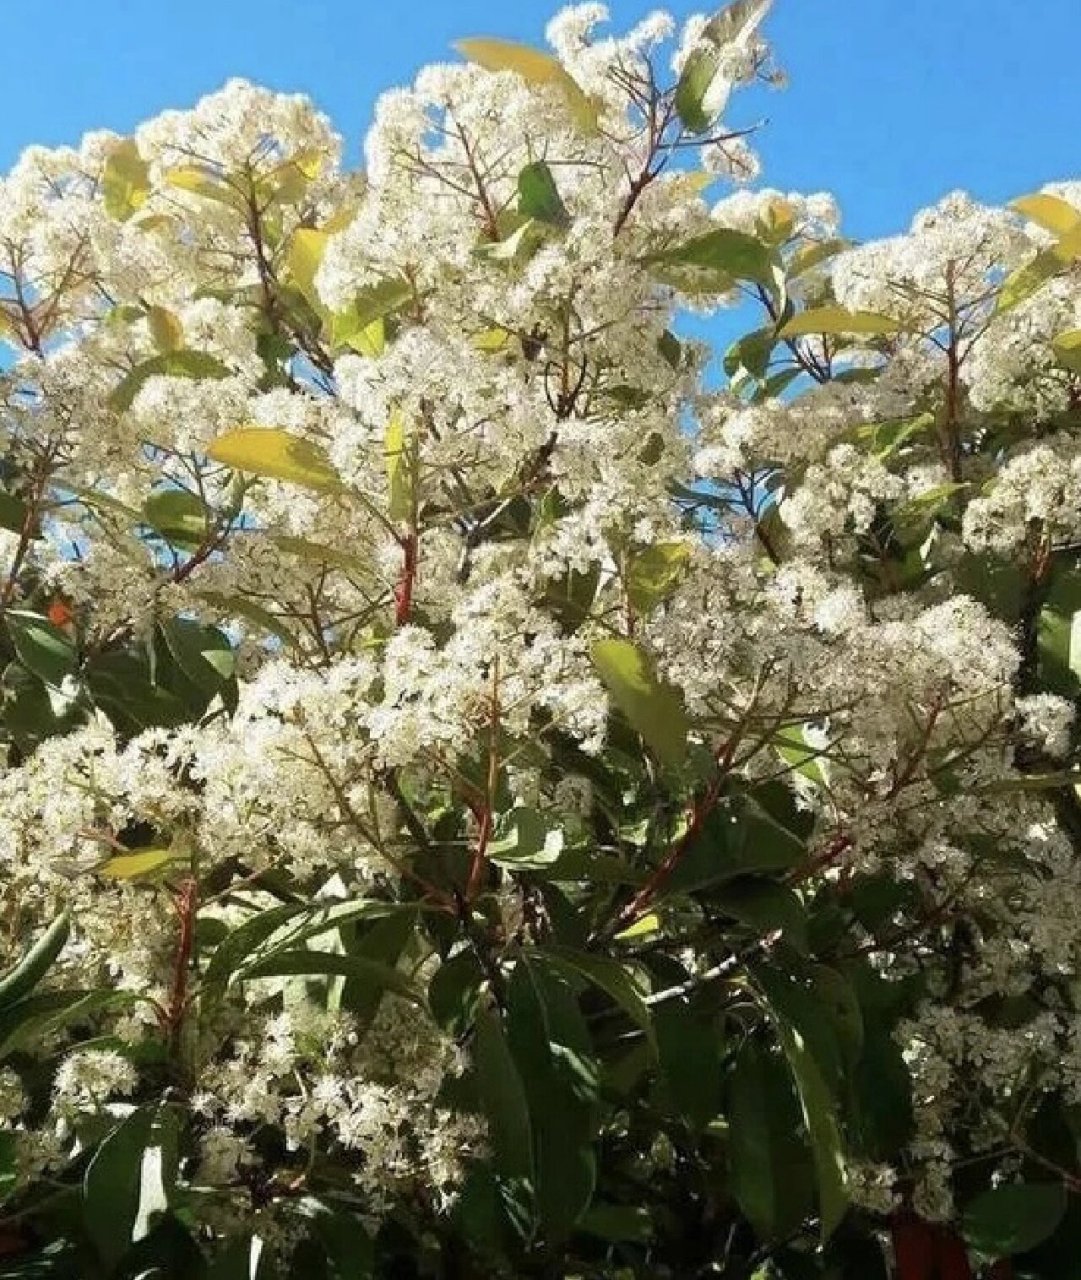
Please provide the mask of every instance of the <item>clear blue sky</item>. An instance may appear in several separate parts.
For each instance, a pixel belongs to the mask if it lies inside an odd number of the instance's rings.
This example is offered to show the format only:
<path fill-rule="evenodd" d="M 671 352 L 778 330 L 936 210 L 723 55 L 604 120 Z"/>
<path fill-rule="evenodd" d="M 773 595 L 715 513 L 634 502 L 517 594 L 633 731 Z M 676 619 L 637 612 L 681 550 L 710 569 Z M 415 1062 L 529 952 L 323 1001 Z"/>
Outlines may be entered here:
<path fill-rule="evenodd" d="M 1003 200 L 1055 179 L 1081 175 L 1081 77 L 1077 73 L 1081 0 L 777 0 L 767 29 L 792 80 L 789 91 L 736 100 L 740 124 L 767 113 L 771 120 L 760 142 L 768 184 L 789 189 L 832 189 L 842 201 L 849 233 L 862 238 L 902 228 L 914 210 L 959 185 L 988 200 Z M 189 104 L 231 75 L 243 75 L 281 89 L 307 91 L 331 114 L 356 158 L 374 98 L 382 88 L 405 81 L 424 62 L 452 57 L 450 42 L 463 35 L 490 34 L 539 42 L 554 4 L 543 0 L 187 0 L 14 0 L 8 26 L 26 56 L 8 58 L 0 82 L 0 169 L 6 169 L 25 144 L 75 141 L 87 128 L 108 127 L 123 131 L 162 108 Z M 642 0 L 611 0 L 614 25 L 624 27 L 655 6 Z M 672 0 L 677 16 L 710 6 Z"/>

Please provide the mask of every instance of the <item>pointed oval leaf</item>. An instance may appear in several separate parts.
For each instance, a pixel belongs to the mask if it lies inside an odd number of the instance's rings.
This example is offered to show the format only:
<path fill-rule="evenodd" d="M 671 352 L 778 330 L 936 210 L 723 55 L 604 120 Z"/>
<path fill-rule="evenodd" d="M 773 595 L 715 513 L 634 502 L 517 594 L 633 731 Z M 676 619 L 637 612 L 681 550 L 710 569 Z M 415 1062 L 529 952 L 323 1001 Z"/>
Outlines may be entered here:
<path fill-rule="evenodd" d="M 63 948 L 70 934 L 70 919 L 65 911 L 54 921 L 16 964 L 0 976 L 0 1008 L 12 1005 L 30 992 L 44 976 Z"/>
<path fill-rule="evenodd" d="M 538 219 L 559 227 L 567 227 L 570 222 L 570 217 L 560 195 L 550 168 L 544 161 L 536 161 L 524 167 L 519 174 L 517 183 L 518 191 L 518 211 L 526 217 Z"/>
<path fill-rule="evenodd" d="M 1081 328 L 1060 333 L 1052 340 L 1052 349 L 1058 362 L 1065 368 L 1076 374 L 1081 374 Z"/>
<path fill-rule="evenodd" d="M 74 674 L 77 662 L 75 648 L 65 633 L 46 618 L 31 611 L 19 610 L 7 610 L 5 616 L 11 641 L 22 664 L 52 688 L 59 688 L 67 678 Z"/>
<path fill-rule="evenodd" d="M 319 310 L 322 306 L 320 298 L 313 284 L 330 237 L 327 232 L 313 228 L 301 227 L 292 234 L 287 253 L 287 264 L 292 280 L 308 300 Z"/>
<path fill-rule="evenodd" d="M 1011 202 L 1011 207 L 1056 236 L 1062 236 L 1081 227 L 1081 212 L 1066 200 L 1048 193 L 1041 192 L 1023 196 Z"/>
<path fill-rule="evenodd" d="M 287 481 L 315 490 L 337 490 L 342 487 L 340 478 L 318 445 L 277 428 L 245 427 L 228 432 L 218 437 L 207 450 L 208 457 L 234 469 L 269 478 Z"/>
<path fill-rule="evenodd" d="M 143 502 L 143 515 L 147 524 L 168 541 L 181 547 L 198 545 L 206 537 L 209 526 L 209 514 L 201 499 L 190 491 L 179 489 L 164 489 L 152 492 Z"/>
<path fill-rule="evenodd" d="M 125 376 L 111 394 L 109 403 L 116 412 L 123 412 L 131 406 L 145 382 L 154 376 L 183 377 L 197 379 L 220 379 L 230 376 L 230 369 L 209 353 L 187 349 L 180 349 L 162 353 L 139 364 Z"/>
<path fill-rule="evenodd" d="M 556 86 L 562 94 L 572 117 L 584 132 L 595 133 L 598 126 L 598 112 L 593 102 L 555 57 L 527 45 L 495 38 L 477 37 L 459 40 L 455 46 L 467 59 L 490 71 L 513 71 L 530 84 Z"/>
<path fill-rule="evenodd" d="M 102 196 L 106 213 L 115 220 L 126 221 L 145 204 L 150 192 L 149 170 L 133 139 L 124 139 L 112 150 L 106 160 L 102 173 Z"/>
<path fill-rule="evenodd" d="M 160 352 L 167 353 L 179 350 L 183 345 L 183 326 L 178 316 L 173 312 L 161 306 L 151 306 L 147 313 L 147 320 L 152 340 Z"/>
<path fill-rule="evenodd" d="M 853 334 L 875 336 L 896 334 L 903 330 L 903 324 L 884 315 L 863 311 L 851 311 L 841 307 L 828 306 L 805 311 L 794 317 L 783 325 L 779 331 L 782 338 L 807 335 L 840 335 Z"/>
<path fill-rule="evenodd" d="M 631 641 L 620 639 L 597 640 L 592 649 L 593 662 L 613 701 L 663 763 L 678 767 L 686 753 L 688 722 L 681 692 L 658 679 L 648 656 Z"/>
<path fill-rule="evenodd" d="M 407 522 L 413 515 L 413 483 L 411 459 L 406 439 L 404 418 L 400 411 L 394 410 L 387 424 L 384 440 L 384 447 L 388 488 L 388 518 L 395 522 Z"/>
<path fill-rule="evenodd" d="M 179 850 L 171 848 L 148 848 L 117 855 L 108 859 L 98 870 L 99 874 L 107 878 L 121 880 L 132 880 L 150 876 L 162 870 L 175 861 L 182 859 L 185 855 Z"/>
<path fill-rule="evenodd" d="M 982 1194 L 966 1206 L 962 1219 L 962 1234 L 970 1246 L 992 1259 L 1025 1252 L 1037 1246 L 1054 1232 L 1065 1213 L 1067 1205 L 1067 1194 L 1062 1183 L 1017 1183 L 1002 1185 Z"/>

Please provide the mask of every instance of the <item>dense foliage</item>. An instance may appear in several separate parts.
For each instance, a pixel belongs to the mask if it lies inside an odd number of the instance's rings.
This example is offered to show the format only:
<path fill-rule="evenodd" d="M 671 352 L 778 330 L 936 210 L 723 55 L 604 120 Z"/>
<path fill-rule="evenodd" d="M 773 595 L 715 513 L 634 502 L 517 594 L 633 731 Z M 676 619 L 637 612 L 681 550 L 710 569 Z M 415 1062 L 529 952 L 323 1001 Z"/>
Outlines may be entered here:
<path fill-rule="evenodd" d="M 679 32 L 660 14 L 619 39 L 595 33 L 601 7 L 567 9 L 548 28 L 552 54 L 484 38 L 380 100 L 361 174 L 342 170 L 339 139 L 308 101 L 233 82 L 195 107 L 71 149 L 30 149 L 0 186 L 1 437 L 0 548 L 0 1275 L 65 1278 L 662 1277 L 1063 1280 L 1081 1275 L 1081 814 L 1074 782 L 1081 612 L 1081 182 L 1050 187 L 1001 210 L 952 194 L 895 239 L 859 246 L 843 238 L 832 198 L 751 188 L 757 167 L 746 131 L 727 123 L 732 89 L 779 79 L 761 32 L 769 0 L 741 0 Z M 688 311 L 755 315 L 722 359 L 680 333 Z"/>

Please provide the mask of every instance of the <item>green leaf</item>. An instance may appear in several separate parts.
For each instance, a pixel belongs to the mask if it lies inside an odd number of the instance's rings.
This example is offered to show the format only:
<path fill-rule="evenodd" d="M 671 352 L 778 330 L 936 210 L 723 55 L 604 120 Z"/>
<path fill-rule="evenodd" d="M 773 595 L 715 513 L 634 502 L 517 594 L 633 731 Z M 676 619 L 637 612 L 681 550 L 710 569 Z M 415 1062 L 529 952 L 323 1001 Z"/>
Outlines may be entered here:
<path fill-rule="evenodd" d="M 314 285 L 314 280 L 319 268 L 330 237 L 327 232 L 312 228 L 298 227 L 290 239 L 286 257 L 287 266 L 292 280 L 304 296 L 317 310 L 321 310 L 322 304 Z"/>
<path fill-rule="evenodd" d="M 28 514 L 28 508 L 25 502 L 13 494 L 0 491 L 0 526 L 13 532 L 21 534 L 25 528 Z"/>
<path fill-rule="evenodd" d="M 50 1043 L 60 1029 L 92 1021 L 103 1009 L 130 1008 L 140 1001 L 140 996 L 131 991 L 101 990 L 66 990 L 46 989 L 38 993 L 26 996 L 13 1004 L 0 1007 L 0 1060 L 19 1050 L 39 1050 L 42 1044 Z"/>
<path fill-rule="evenodd" d="M 667 265 L 697 267 L 717 272 L 736 280 L 748 280 L 772 288 L 775 284 L 776 263 L 768 248 L 756 237 L 736 229 L 721 227 L 670 248 L 651 255 L 647 260 Z"/>
<path fill-rule="evenodd" d="M 465 948 L 442 962 L 430 981 L 428 989 L 428 1002 L 434 1018 L 449 1033 L 459 1037 L 471 1026 L 485 980 L 485 974 L 478 958 L 472 948 Z"/>
<path fill-rule="evenodd" d="M 59 688 L 67 678 L 75 674 L 77 659 L 75 648 L 64 632 L 42 616 L 29 611 L 8 609 L 4 615 L 14 649 L 23 665 L 51 687 Z"/>
<path fill-rule="evenodd" d="M 499 39 L 482 37 L 463 39 L 454 45 L 466 58 L 490 71 L 512 71 L 531 85 L 553 86 L 562 94 L 572 117 L 583 132 L 594 134 L 598 127 L 597 109 L 591 100 L 555 57 L 526 45 Z"/>
<path fill-rule="evenodd" d="M 83 1183 L 84 1226 L 110 1270 L 116 1267 L 132 1243 L 132 1234 L 139 1208 L 143 1157 L 151 1135 L 153 1112 L 140 1107 L 127 1116 L 102 1142 L 86 1170 Z"/>
<path fill-rule="evenodd" d="M 45 975 L 62 950 L 70 934 L 70 919 L 65 911 L 55 919 L 41 936 L 15 965 L 0 975 L 0 1009 L 14 1004 L 32 990 Z"/>
<path fill-rule="evenodd" d="M 733 1196 L 762 1240 L 782 1239 L 797 1230 L 812 1208 L 813 1178 L 807 1153 L 798 1135 L 800 1117 L 789 1074 L 780 1055 L 763 1050 L 753 1039 L 747 1039 L 738 1051 L 730 1083 L 729 1102 L 729 1175 Z"/>
<path fill-rule="evenodd" d="M 901 332 L 904 327 L 903 323 L 877 313 L 864 311 L 850 311 L 838 306 L 825 306 L 804 311 L 787 321 L 778 331 L 783 338 L 807 335 L 891 335 Z"/>
<path fill-rule="evenodd" d="M 667 1001 L 655 1007 L 653 1013 L 662 1079 L 668 1096 L 675 1110 L 686 1118 L 693 1128 L 702 1129 L 716 1116 L 720 1107 L 722 1041 L 715 1019 L 696 1010 L 684 997 Z"/>
<path fill-rule="evenodd" d="M 808 241 L 795 250 L 787 260 L 787 274 L 790 279 L 794 279 L 819 266 L 845 249 L 851 246 L 851 241 L 841 238 L 829 238 L 831 239 Z"/>
<path fill-rule="evenodd" d="M 564 946 L 548 945 L 539 951 L 543 958 L 561 972 L 575 976 L 605 992 L 631 1019 L 645 1034 L 651 1045 L 655 1046 L 655 1033 L 648 1006 L 624 967 L 614 959 Z"/>
<path fill-rule="evenodd" d="M 319 446 L 310 441 L 293 436 L 281 429 L 256 427 L 237 428 L 216 438 L 207 451 L 210 458 L 236 470 L 292 483 L 316 490 L 335 491 L 342 487 L 340 478 Z"/>
<path fill-rule="evenodd" d="M 209 699 L 222 692 L 225 686 L 233 679 L 235 671 L 235 652 L 227 636 L 218 628 L 202 624 L 190 619 L 178 616 L 161 622 L 160 629 L 169 651 L 186 677 Z"/>
<path fill-rule="evenodd" d="M 570 224 L 570 216 L 561 198 L 554 178 L 548 165 L 542 161 L 536 161 L 524 167 L 519 174 L 517 183 L 518 191 L 518 210 L 522 215 L 563 228 Z"/>
<path fill-rule="evenodd" d="M 741 876 L 728 882 L 711 897 L 711 903 L 722 912 L 729 915 L 761 936 L 778 932 L 797 951 L 805 954 L 808 948 L 806 911 L 798 894 L 793 890 L 773 880 Z"/>
<path fill-rule="evenodd" d="M 533 1175 L 532 1131 L 525 1089 L 508 1045 L 500 1018 L 494 1011 L 482 1005 L 478 1010 L 473 1045 L 473 1059 L 477 1074 L 481 1099 L 488 1122 L 489 1134 L 496 1168 L 507 1177 L 530 1180 Z"/>
<path fill-rule="evenodd" d="M 821 1017 L 820 1009 L 799 987 L 766 968 L 758 968 L 753 973 L 766 998 L 766 1003 L 791 1072 L 810 1141 L 814 1161 L 821 1218 L 821 1234 L 825 1242 L 840 1223 L 847 1209 L 847 1179 L 845 1154 L 835 1102 L 828 1085 L 823 1063 L 812 1053 L 811 1031 Z M 813 1041 L 818 1043 L 822 1037 L 814 1035 Z"/>
<path fill-rule="evenodd" d="M 128 880 L 148 877 L 166 868 L 171 864 L 188 856 L 181 850 L 170 848 L 148 848 L 113 856 L 97 869 L 98 874 L 111 879 Z"/>
<path fill-rule="evenodd" d="M 591 1145 L 594 1110 L 600 1093 L 600 1072 L 573 987 L 556 970 L 523 957 L 513 971 L 507 993 L 507 1041 L 526 1092 L 533 1141 L 536 1206 L 549 1238 L 563 1239 L 589 1206 L 596 1180 L 596 1161 Z"/>
<path fill-rule="evenodd" d="M 0 1206 L 18 1189 L 18 1147 L 15 1133 L 8 1128 L 0 1132 Z"/>
<path fill-rule="evenodd" d="M 1081 374 L 1081 328 L 1060 333 L 1052 340 L 1052 349 L 1058 362 L 1065 368 L 1076 374 Z"/>
<path fill-rule="evenodd" d="M 963 1236 L 969 1245 L 989 1258 L 999 1258 L 1026 1252 L 1048 1238 L 1059 1225 L 1067 1206 L 1067 1193 L 1062 1183 L 1014 1183 L 1000 1186 L 986 1192 L 969 1203 L 964 1209 L 961 1227 Z"/>
<path fill-rule="evenodd" d="M 227 616 L 242 619 L 260 630 L 274 636 L 288 647 L 296 647 L 297 641 L 284 621 L 257 604 L 243 596 L 201 589 L 196 594 L 207 603 Z"/>
<path fill-rule="evenodd" d="M 145 204 L 150 192 L 149 170 L 133 139 L 124 139 L 113 148 L 106 159 L 101 178 L 103 203 L 107 214 L 115 220 L 126 221 Z"/>
<path fill-rule="evenodd" d="M 654 543 L 629 555 L 624 571 L 624 581 L 629 604 L 638 616 L 647 616 L 674 592 L 682 578 L 691 553 L 690 545 L 685 542 Z"/>
<path fill-rule="evenodd" d="M 563 849 L 563 833 L 561 827 L 554 824 L 536 810 L 523 806 L 518 806 L 501 816 L 494 837 L 488 845 L 488 856 L 498 865 L 518 870 L 541 869 L 549 867 L 559 859 Z"/>
<path fill-rule="evenodd" d="M 606 1241 L 615 1243 L 622 1242 L 646 1243 L 652 1238 L 654 1231 L 652 1219 L 648 1208 L 628 1204 L 594 1203 L 579 1223 L 580 1230 Z"/>
<path fill-rule="evenodd" d="M 344 977 L 365 985 L 392 991 L 415 1004 L 423 1005 L 423 997 L 401 971 L 366 957 L 303 949 L 276 951 L 264 959 L 257 959 L 245 965 L 236 975 L 241 982 L 270 977 L 331 975 Z"/>
<path fill-rule="evenodd" d="M 1037 620 L 1037 648 L 1041 683 L 1048 691 L 1067 696 L 1075 696 L 1081 682 L 1081 571 L 1064 569 L 1053 576 L 1051 586 Z"/>
<path fill-rule="evenodd" d="M 688 131 L 695 134 L 705 133 L 724 111 L 732 89 L 732 82 L 720 73 L 720 49 L 716 46 L 702 44 L 692 50 L 685 63 L 676 88 L 674 103 L 681 122 Z"/>
<path fill-rule="evenodd" d="M 168 353 L 180 350 L 183 345 L 183 326 L 178 316 L 168 309 L 158 306 L 150 306 L 147 315 L 148 326 L 153 341 L 160 352 Z"/>
<path fill-rule="evenodd" d="M 806 857 L 806 848 L 802 839 L 768 812 L 754 795 L 737 794 L 724 802 L 710 815 L 669 879 L 664 894 L 688 893 L 747 874 L 786 871 L 799 864 Z"/>
<path fill-rule="evenodd" d="M 1037 253 L 1034 258 L 1011 273 L 1001 285 L 994 309 L 1000 314 L 1018 305 L 1034 294 L 1043 284 L 1063 271 L 1081 255 L 1081 222 L 1061 237 L 1058 243 Z"/>
<path fill-rule="evenodd" d="M 209 513 L 201 499 L 187 490 L 169 488 L 154 491 L 144 500 L 142 513 L 146 523 L 165 539 L 175 545 L 188 548 L 198 546 L 206 538 L 209 527 Z"/>
<path fill-rule="evenodd" d="M 698 134 L 708 131 L 725 109 L 733 84 L 721 70 L 722 54 L 726 45 L 744 43 L 752 37 L 771 7 L 772 0 L 734 0 L 706 23 L 699 43 L 687 59 L 676 88 L 674 103 L 680 119 L 688 131 Z"/>
<path fill-rule="evenodd" d="M 290 921 L 303 914 L 306 908 L 298 904 L 284 904 L 263 910 L 232 930 L 215 949 L 206 970 L 203 982 L 204 990 L 224 990 L 229 981 L 243 966 L 245 962 L 259 946 Z"/>
<path fill-rule="evenodd" d="M 123 412 L 129 408 L 145 383 L 153 376 L 183 377 L 195 379 L 218 380 L 231 376 L 231 370 L 215 357 L 208 353 L 186 349 L 181 349 L 158 354 L 142 362 L 127 374 L 110 395 L 109 403 L 116 412 Z"/>
<path fill-rule="evenodd" d="M 365 355 L 379 354 L 375 347 L 381 348 L 382 341 L 376 342 L 370 327 L 414 299 L 413 286 L 405 280 L 388 279 L 366 288 L 357 295 L 350 307 L 330 317 L 330 340 L 335 347 L 349 346 Z"/>
<path fill-rule="evenodd" d="M 406 522 L 412 519 L 414 502 L 413 464 L 414 460 L 412 451 L 406 441 L 404 417 L 399 410 L 393 410 L 387 424 L 384 440 L 384 449 L 388 488 L 388 518 L 395 522 Z"/>
<path fill-rule="evenodd" d="M 685 756 L 689 725 L 681 692 L 658 679 L 647 655 L 629 640 L 606 639 L 595 642 L 592 648 L 592 660 L 613 701 L 661 762 L 673 766 L 680 766 Z"/>
<path fill-rule="evenodd" d="M 1070 203 L 1057 196 L 1041 192 L 1021 197 L 1011 202 L 1010 206 L 1053 234 L 1061 237 L 1081 227 L 1081 212 Z"/>

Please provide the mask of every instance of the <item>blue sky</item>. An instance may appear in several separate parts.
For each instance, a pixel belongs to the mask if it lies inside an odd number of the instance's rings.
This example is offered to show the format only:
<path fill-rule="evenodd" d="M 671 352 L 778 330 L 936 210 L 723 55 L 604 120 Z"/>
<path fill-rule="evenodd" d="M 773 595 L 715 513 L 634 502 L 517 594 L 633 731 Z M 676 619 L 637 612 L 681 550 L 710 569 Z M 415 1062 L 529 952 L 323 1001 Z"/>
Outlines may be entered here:
<path fill-rule="evenodd" d="M 767 29 L 793 82 L 787 91 L 737 99 L 735 123 L 770 116 L 759 143 L 766 167 L 763 180 L 782 189 L 831 189 L 841 198 L 848 233 L 861 238 L 903 228 L 914 211 L 959 185 L 988 200 L 1005 200 L 1048 181 L 1081 174 L 1081 79 L 1076 72 L 1076 47 L 1081 28 L 1079 0 L 777 0 Z M 44 0 L 16 5 L 19 46 L 32 53 L 7 60 L 0 82 L 0 169 L 7 168 L 25 144 L 75 141 L 87 128 L 108 127 L 123 131 L 164 107 L 187 105 L 231 75 L 243 75 L 282 89 L 308 91 L 332 116 L 357 157 L 374 98 L 382 88 L 408 79 L 420 64 L 449 57 L 453 38 L 487 33 L 538 42 L 554 5 L 546 0 L 407 0 Z M 615 25 L 624 27 L 655 6 L 641 0 L 610 0 Z M 672 0 L 677 16 L 705 6 Z"/>

